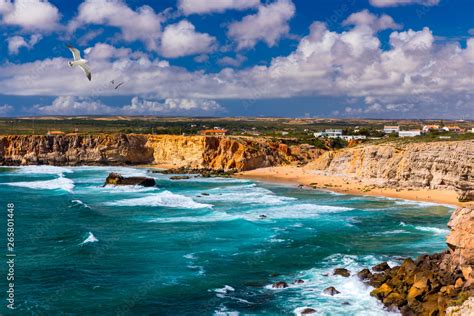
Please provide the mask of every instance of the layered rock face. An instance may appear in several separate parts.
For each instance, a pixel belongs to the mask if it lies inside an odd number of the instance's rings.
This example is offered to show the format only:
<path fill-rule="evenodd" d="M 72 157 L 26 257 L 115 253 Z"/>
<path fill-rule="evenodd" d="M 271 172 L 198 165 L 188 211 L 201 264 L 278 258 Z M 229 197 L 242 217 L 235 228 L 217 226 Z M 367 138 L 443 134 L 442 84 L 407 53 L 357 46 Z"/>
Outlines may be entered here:
<path fill-rule="evenodd" d="M 58 165 L 79 165 L 83 164 L 96 165 L 107 165 L 140 164 L 151 163 L 153 160 L 153 150 L 145 146 L 148 138 L 142 135 L 116 135 L 100 134 L 98 135 L 69 135 L 47 136 L 38 135 L 32 136 L 0 136 L 0 164 L 7 165 L 43 164 Z"/>
<path fill-rule="evenodd" d="M 305 168 L 313 170 L 318 170 L 331 175 L 337 175 L 354 178 L 369 184 L 378 186 L 398 188 L 454 189 L 459 191 L 459 201 L 469 201 L 474 199 L 474 141 L 468 141 L 401 144 L 391 143 L 380 145 L 363 145 L 338 151 L 327 152 L 314 161 L 308 164 Z"/>
<path fill-rule="evenodd" d="M 403 315 L 472 315 L 473 310 L 474 280 L 474 209 L 459 208 L 452 215 L 448 225 L 452 230 L 447 238 L 448 250 L 441 254 L 427 255 L 421 256 L 414 261 L 410 259 L 406 259 L 401 266 L 391 268 L 387 267 L 380 273 L 370 274 L 364 274 L 363 278 L 367 279 L 369 284 L 375 287 L 371 294 L 379 299 L 388 307 L 393 309 L 398 308 Z"/>
<path fill-rule="evenodd" d="M 239 171 L 279 165 L 306 159 L 315 153 L 299 149 L 293 153 L 292 149 L 282 144 L 270 142 L 260 139 L 254 139 L 223 137 L 156 135 L 122 135 L 101 135 L 70 135 L 48 136 L 6 136 L 0 137 L 0 164 L 7 165 L 42 164 L 67 165 L 87 165 L 162 164 L 171 165 L 177 168 L 181 167 L 201 169 L 224 170 L 234 169 Z"/>

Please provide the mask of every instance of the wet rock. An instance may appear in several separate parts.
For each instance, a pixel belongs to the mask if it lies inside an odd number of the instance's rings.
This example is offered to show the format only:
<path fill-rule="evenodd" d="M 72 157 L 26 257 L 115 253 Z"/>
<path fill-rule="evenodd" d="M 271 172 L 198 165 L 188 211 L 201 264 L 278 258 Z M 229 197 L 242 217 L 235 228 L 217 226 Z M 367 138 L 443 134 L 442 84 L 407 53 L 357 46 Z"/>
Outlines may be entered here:
<path fill-rule="evenodd" d="M 315 309 L 311 308 L 307 308 L 303 309 L 300 313 L 302 315 L 308 315 L 313 314 L 317 312 Z"/>
<path fill-rule="evenodd" d="M 268 217 L 266 215 L 262 214 L 258 216 L 260 217 L 258 218 L 262 219 L 266 219 Z"/>
<path fill-rule="evenodd" d="M 121 175 L 117 173 L 110 173 L 106 179 L 104 186 L 105 185 L 137 185 L 147 187 L 152 187 L 156 185 L 156 181 L 152 178 L 144 177 L 124 177 Z"/>
<path fill-rule="evenodd" d="M 201 195 L 205 196 L 209 196 L 209 194 L 207 193 L 201 193 Z"/>
<path fill-rule="evenodd" d="M 172 176 L 171 175 L 170 180 L 184 180 L 189 179 L 192 177 L 188 176 Z"/>
<path fill-rule="evenodd" d="M 350 271 L 344 268 L 336 268 L 333 273 L 333 275 L 339 275 L 345 277 L 349 277 L 350 275 Z"/>
<path fill-rule="evenodd" d="M 372 276 L 372 274 L 370 270 L 365 268 L 365 269 L 362 270 L 357 273 L 357 275 L 361 281 L 362 279 L 363 281 L 371 278 Z"/>
<path fill-rule="evenodd" d="M 272 286 L 272 288 L 287 288 L 288 286 L 288 284 L 287 283 L 282 281 L 279 281 L 275 283 Z"/>
<path fill-rule="evenodd" d="M 301 284 L 305 283 L 305 281 L 301 279 L 298 279 L 294 281 L 293 284 Z"/>
<path fill-rule="evenodd" d="M 333 296 L 340 293 L 338 290 L 331 286 L 332 287 L 328 287 L 322 291 L 324 292 L 322 293 Z"/>
<path fill-rule="evenodd" d="M 391 268 L 390 267 L 387 262 L 383 262 L 381 263 L 376 265 L 372 267 L 372 270 L 376 272 L 382 272 L 387 270 Z"/>

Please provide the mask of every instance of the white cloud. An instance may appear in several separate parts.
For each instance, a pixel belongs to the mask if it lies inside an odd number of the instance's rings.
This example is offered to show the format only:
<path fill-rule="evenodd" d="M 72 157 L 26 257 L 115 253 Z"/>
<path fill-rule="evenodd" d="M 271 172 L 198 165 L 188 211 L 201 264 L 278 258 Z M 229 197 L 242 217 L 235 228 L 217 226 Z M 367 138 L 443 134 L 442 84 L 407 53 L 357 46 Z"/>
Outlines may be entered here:
<path fill-rule="evenodd" d="M 87 0 L 79 6 L 79 11 L 77 15 L 69 24 L 69 29 L 74 32 L 77 28 L 87 24 L 107 25 L 120 28 L 123 40 L 130 42 L 138 40 L 144 42 L 149 50 L 158 50 L 159 39 L 161 35 L 161 24 L 165 18 L 162 14 L 156 14 L 151 7 L 145 5 L 133 10 L 120 0 Z"/>
<path fill-rule="evenodd" d="M 12 112 L 13 108 L 13 106 L 5 104 L 4 105 L 0 105 L 0 115 L 6 115 Z"/>
<path fill-rule="evenodd" d="M 233 57 L 226 56 L 222 58 L 217 61 L 219 65 L 224 66 L 239 67 L 242 63 L 246 61 L 247 59 L 246 57 L 240 54 L 237 54 L 235 58 L 231 58 Z"/>
<path fill-rule="evenodd" d="M 28 42 L 24 37 L 20 36 L 16 36 L 10 37 L 7 39 L 8 45 L 8 50 L 10 54 L 14 54 L 14 55 L 19 53 L 20 48 L 25 47 L 29 49 L 33 48 L 42 38 L 43 37 L 39 34 L 33 34 Z"/>
<path fill-rule="evenodd" d="M 258 0 L 178 0 L 178 7 L 185 15 L 196 14 L 203 14 L 215 12 L 223 12 L 226 10 L 234 9 L 235 10 L 243 10 L 256 7 L 259 5 L 260 1 Z"/>
<path fill-rule="evenodd" d="M 122 108 L 122 113 L 131 115 L 144 114 L 165 114 L 170 115 L 193 114 L 206 114 L 224 111 L 220 104 L 213 100 L 201 99 L 167 99 L 163 102 L 154 100 L 148 100 L 137 97 L 131 99 L 131 104 Z"/>
<path fill-rule="evenodd" d="M 36 105 L 32 108 L 36 114 L 51 115 L 88 115 L 109 114 L 113 113 L 113 108 L 109 106 L 103 104 L 102 102 L 88 98 L 69 96 L 60 96 L 53 100 L 52 105 Z"/>
<path fill-rule="evenodd" d="M 98 43 L 91 47 L 84 50 L 85 56 L 86 54 L 87 59 L 93 60 L 97 60 L 115 58 L 124 58 L 132 54 L 132 50 L 128 48 L 117 48 L 111 45 L 103 43 Z"/>
<path fill-rule="evenodd" d="M 36 105 L 29 111 L 33 114 L 56 115 L 108 115 L 112 114 L 135 115 L 175 115 L 192 114 L 196 115 L 203 114 L 210 114 L 224 111 L 220 104 L 213 100 L 201 99 L 165 99 L 164 101 L 154 100 L 149 100 L 134 96 L 131 100 L 131 104 L 120 107 L 114 107 L 106 105 L 97 98 L 68 96 L 60 96 L 53 100 L 52 104 L 48 105 Z M 2 110 L 6 110 L 10 111 L 12 106 L 0 106 L 0 114 L 3 114 Z"/>
<path fill-rule="evenodd" d="M 17 0 L 13 2 L 6 0 L 0 0 L 0 8 L 1 24 L 18 26 L 27 31 L 43 31 L 47 32 L 55 30 L 59 28 L 60 15 L 58 9 L 53 5 L 47 1 L 43 0 Z"/>
<path fill-rule="evenodd" d="M 196 32 L 194 25 L 186 20 L 183 20 L 178 23 L 167 26 L 163 32 L 160 51 L 163 56 L 173 58 L 197 54 L 207 53 L 215 50 L 216 43 L 216 39 L 208 34 Z"/>
<path fill-rule="evenodd" d="M 369 0 L 370 4 L 377 7 L 392 7 L 401 5 L 420 4 L 418 5 L 431 6 L 438 5 L 440 1 L 441 0 Z"/>
<path fill-rule="evenodd" d="M 230 38 L 237 42 L 238 49 L 244 49 L 254 47 L 258 41 L 264 41 L 269 47 L 273 47 L 278 42 L 280 38 L 288 34 L 290 28 L 288 23 L 295 13 L 295 7 L 291 0 L 279 0 L 267 5 L 259 5 L 257 14 L 247 15 L 240 21 L 231 23 L 227 33 Z"/>
<path fill-rule="evenodd" d="M 396 24 L 393 18 L 385 14 L 381 15 L 382 16 L 377 16 L 371 13 L 366 9 L 356 13 L 351 14 L 344 22 L 343 20 L 343 25 L 354 25 L 358 27 L 369 27 L 372 31 L 376 32 L 381 31 L 387 29 L 400 29 L 402 25 Z"/>

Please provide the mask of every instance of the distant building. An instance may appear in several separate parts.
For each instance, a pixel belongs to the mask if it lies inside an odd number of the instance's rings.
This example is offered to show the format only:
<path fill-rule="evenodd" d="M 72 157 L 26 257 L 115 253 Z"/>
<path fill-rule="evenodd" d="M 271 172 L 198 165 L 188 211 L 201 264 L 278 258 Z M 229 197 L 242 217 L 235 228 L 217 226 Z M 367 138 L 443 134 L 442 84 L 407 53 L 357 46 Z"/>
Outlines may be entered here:
<path fill-rule="evenodd" d="M 317 138 L 321 137 L 334 138 L 340 138 L 342 135 L 342 129 L 327 129 L 323 132 L 317 132 L 312 134 Z"/>
<path fill-rule="evenodd" d="M 451 136 L 439 136 L 439 139 L 451 139 Z"/>
<path fill-rule="evenodd" d="M 385 134 L 398 133 L 400 132 L 400 127 L 398 126 L 384 126 L 384 130 L 383 131 Z"/>
<path fill-rule="evenodd" d="M 52 131 L 48 131 L 47 134 L 48 135 L 64 135 L 66 134 L 62 131 L 56 130 L 50 130 Z"/>
<path fill-rule="evenodd" d="M 410 130 L 408 131 L 399 131 L 398 136 L 403 138 L 404 137 L 413 137 L 420 136 L 421 134 L 421 130 Z"/>
<path fill-rule="evenodd" d="M 473 127 L 470 132 L 473 133 L 474 133 L 474 127 Z"/>
<path fill-rule="evenodd" d="M 440 129 L 440 126 L 438 125 L 425 125 L 424 127 L 423 125 L 422 131 L 423 133 L 427 133 L 431 131 L 436 131 Z"/>
<path fill-rule="evenodd" d="M 210 130 L 201 130 L 200 133 L 201 135 L 210 136 L 224 136 L 228 134 L 228 131 L 223 129 L 212 129 Z"/>
<path fill-rule="evenodd" d="M 290 133 L 286 131 L 282 131 L 281 134 L 283 136 L 285 136 L 289 134 Z"/>
<path fill-rule="evenodd" d="M 339 137 L 347 141 L 354 140 L 364 140 L 368 138 L 364 135 L 343 135 Z"/>
<path fill-rule="evenodd" d="M 444 126 L 442 129 L 448 132 L 454 132 L 458 133 L 463 132 L 463 129 L 461 127 L 457 126 Z"/>

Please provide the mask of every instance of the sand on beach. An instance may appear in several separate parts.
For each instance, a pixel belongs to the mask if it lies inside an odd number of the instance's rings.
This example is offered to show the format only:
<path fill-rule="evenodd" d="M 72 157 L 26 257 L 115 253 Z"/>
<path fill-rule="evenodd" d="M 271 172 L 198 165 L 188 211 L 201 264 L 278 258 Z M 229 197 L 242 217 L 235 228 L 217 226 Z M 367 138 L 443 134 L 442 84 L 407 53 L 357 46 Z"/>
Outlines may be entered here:
<path fill-rule="evenodd" d="M 424 189 L 405 189 L 379 188 L 373 185 L 365 183 L 354 178 L 347 177 L 343 176 L 325 175 L 316 171 L 294 166 L 282 166 L 278 167 L 270 167 L 241 172 L 235 175 L 236 177 L 252 179 L 270 182 L 276 182 L 309 186 L 319 189 L 330 190 L 335 192 L 358 195 L 379 196 L 409 200 L 429 202 L 467 207 L 474 207 L 474 202 L 461 203 L 457 199 L 457 194 L 454 190 Z"/>

